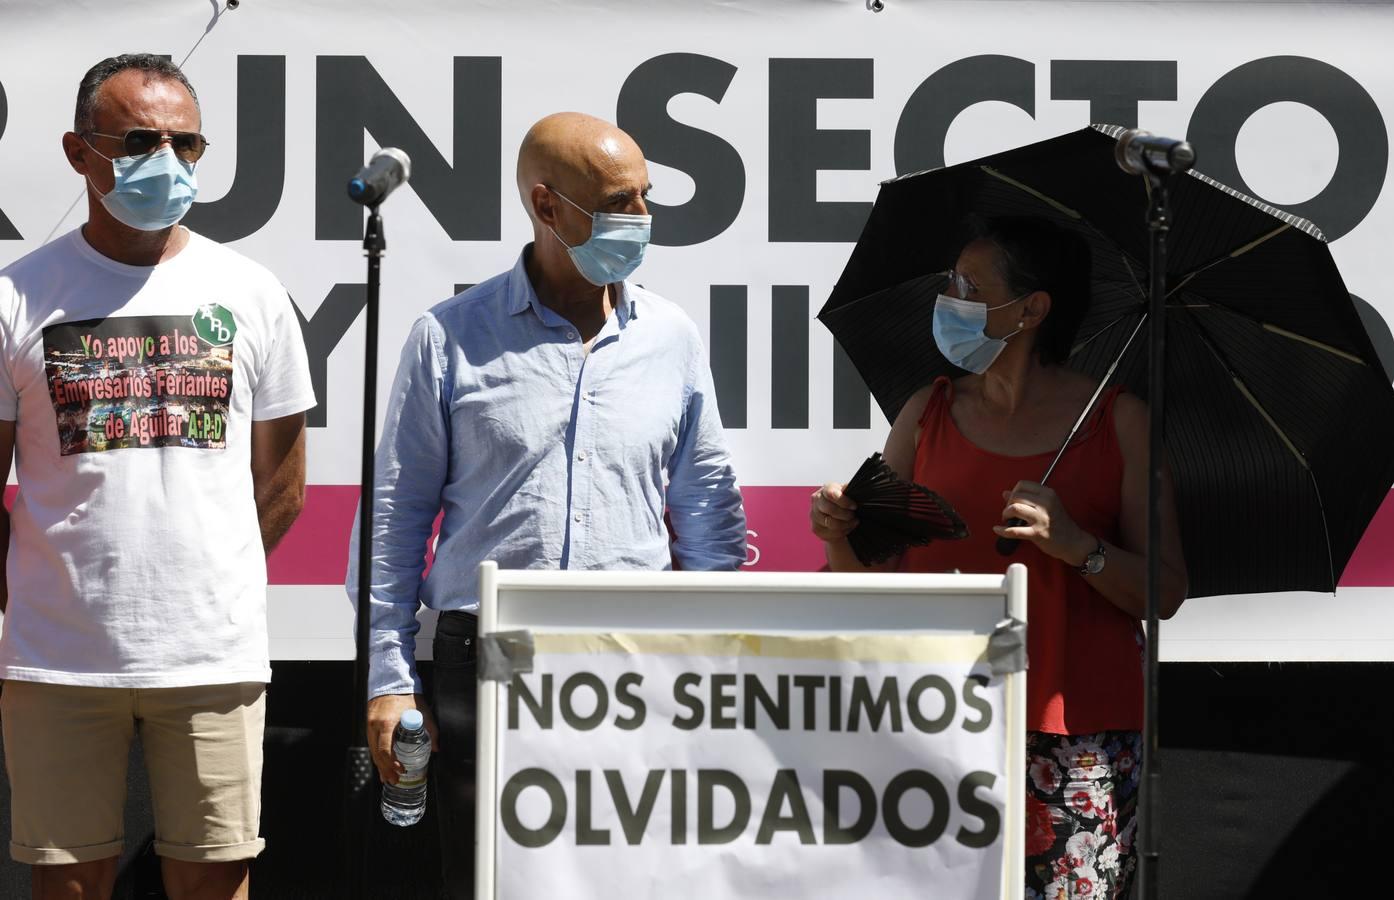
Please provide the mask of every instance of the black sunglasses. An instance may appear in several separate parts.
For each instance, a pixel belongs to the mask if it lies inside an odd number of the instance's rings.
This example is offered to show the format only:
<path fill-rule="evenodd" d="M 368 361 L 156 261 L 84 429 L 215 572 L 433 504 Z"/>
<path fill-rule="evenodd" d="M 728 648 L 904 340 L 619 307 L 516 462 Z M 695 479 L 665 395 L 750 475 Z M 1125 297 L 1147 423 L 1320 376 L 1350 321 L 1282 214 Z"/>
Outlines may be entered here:
<path fill-rule="evenodd" d="M 169 131 L 145 128 L 138 128 L 127 131 L 123 136 L 90 131 L 83 133 L 121 141 L 126 156 L 144 156 L 157 150 L 167 139 L 176 156 L 183 161 L 191 163 L 198 161 L 210 143 L 202 134 L 195 132 Z"/>

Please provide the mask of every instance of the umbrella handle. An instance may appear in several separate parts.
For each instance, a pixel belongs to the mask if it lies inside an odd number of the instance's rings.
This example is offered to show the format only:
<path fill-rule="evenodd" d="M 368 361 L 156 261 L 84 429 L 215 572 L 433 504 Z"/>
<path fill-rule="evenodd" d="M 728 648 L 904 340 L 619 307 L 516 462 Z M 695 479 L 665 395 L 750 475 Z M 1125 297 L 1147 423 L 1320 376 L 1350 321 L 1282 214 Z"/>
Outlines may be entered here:
<path fill-rule="evenodd" d="M 998 537 L 996 541 L 996 549 L 1000 556 L 1010 556 L 1014 554 L 1021 542 L 1020 539 L 1003 537 Z M 1012 518 L 1005 523 L 1005 527 L 1020 527 L 1027 524 L 1024 520 L 1017 518 Z"/>

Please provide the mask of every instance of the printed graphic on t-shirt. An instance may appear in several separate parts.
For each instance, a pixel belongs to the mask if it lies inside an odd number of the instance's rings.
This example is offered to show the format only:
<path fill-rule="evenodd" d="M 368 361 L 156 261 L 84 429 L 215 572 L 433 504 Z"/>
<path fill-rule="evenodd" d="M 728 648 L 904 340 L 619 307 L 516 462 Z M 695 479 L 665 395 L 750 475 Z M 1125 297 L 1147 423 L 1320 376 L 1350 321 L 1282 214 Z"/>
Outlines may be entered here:
<path fill-rule="evenodd" d="M 233 388 L 233 341 L 237 328 L 231 312 L 217 304 L 205 304 L 192 316 L 118 317 L 61 323 L 43 329 L 46 374 L 56 415 L 62 455 L 130 448 L 184 447 L 206 449 L 226 448 L 229 404 Z"/>

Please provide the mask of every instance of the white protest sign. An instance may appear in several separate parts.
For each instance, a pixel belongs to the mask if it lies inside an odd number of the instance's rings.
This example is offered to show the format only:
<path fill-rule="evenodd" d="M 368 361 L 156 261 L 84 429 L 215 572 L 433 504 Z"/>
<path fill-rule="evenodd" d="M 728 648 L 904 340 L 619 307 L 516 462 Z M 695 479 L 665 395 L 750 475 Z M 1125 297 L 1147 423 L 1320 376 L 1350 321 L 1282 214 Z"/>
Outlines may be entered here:
<path fill-rule="evenodd" d="M 1024 726 L 1021 689 L 1025 673 L 993 674 L 994 628 L 1004 618 L 1012 576 L 820 576 L 486 572 L 483 639 L 525 627 L 534 649 L 530 662 L 482 683 L 480 714 L 480 897 L 846 897 L 871 887 L 882 897 L 999 898 L 1021 895 Z"/>

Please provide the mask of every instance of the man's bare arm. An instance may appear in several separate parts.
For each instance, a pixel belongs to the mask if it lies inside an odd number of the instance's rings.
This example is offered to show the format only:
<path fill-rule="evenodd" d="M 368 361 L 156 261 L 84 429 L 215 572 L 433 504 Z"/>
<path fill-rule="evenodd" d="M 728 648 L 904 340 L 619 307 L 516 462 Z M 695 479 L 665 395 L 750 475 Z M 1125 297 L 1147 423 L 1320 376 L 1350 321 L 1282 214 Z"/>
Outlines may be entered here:
<path fill-rule="evenodd" d="M 256 507 L 265 551 L 269 554 L 283 537 L 303 508 L 305 493 L 306 458 L 305 439 L 305 414 L 299 413 L 290 416 L 253 422 L 251 437 L 251 465 Z"/>

